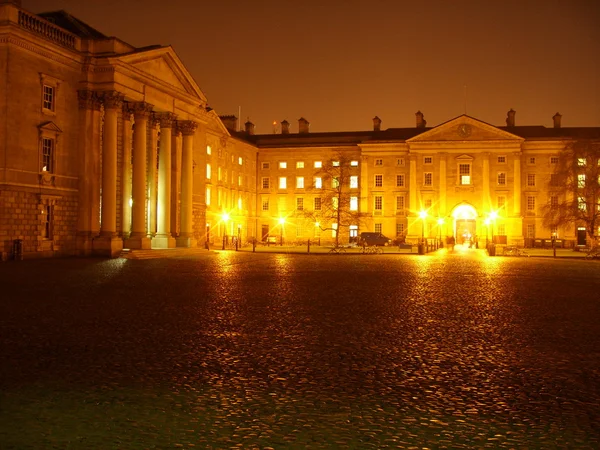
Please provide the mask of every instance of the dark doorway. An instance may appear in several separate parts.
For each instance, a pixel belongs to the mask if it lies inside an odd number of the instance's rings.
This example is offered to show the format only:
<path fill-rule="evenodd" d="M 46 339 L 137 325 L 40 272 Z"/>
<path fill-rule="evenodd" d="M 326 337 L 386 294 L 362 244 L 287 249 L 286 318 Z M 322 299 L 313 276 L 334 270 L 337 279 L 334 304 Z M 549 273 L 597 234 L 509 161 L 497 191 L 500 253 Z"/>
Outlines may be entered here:
<path fill-rule="evenodd" d="M 261 227 L 261 231 L 262 241 L 265 242 L 266 242 L 269 235 L 269 225 L 264 225 L 264 223 Z"/>
<path fill-rule="evenodd" d="M 583 227 L 579 227 L 577 230 L 577 245 L 580 246 L 585 246 L 586 244 L 586 229 Z"/>

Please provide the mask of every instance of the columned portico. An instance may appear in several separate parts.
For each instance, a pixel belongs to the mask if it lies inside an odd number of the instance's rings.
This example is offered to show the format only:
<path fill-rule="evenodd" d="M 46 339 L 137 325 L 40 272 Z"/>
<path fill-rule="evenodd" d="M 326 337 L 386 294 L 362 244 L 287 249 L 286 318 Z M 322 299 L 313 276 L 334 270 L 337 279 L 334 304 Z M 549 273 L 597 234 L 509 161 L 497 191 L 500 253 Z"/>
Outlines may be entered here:
<path fill-rule="evenodd" d="M 521 216 L 521 152 L 514 153 L 514 183 L 513 206 L 513 214 L 516 218 Z"/>
<path fill-rule="evenodd" d="M 93 247 L 94 253 L 113 257 L 118 256 L 123 247 L 122 239 L 117 236 L 116 206 L 117 202 L 117 132 L 118 110 L 122 105 L 124 95 L 114 91 L 102 92 L 101 96 L 104 106 L 104 120 L 102 154 L 102 198 L 101 215 L 100 236 L 93 241 Z"/>
<path fill-rule="evenodd" d="M 147 234 L 146 221 L 146 175 L 147 123 L 153 106 L 143 102 L 133 104 L 135 122 L 133 136 L 133 159 L 132 182 L 132 231 L 130 236 L 125 243 L 126 247 L 132 249 L 149 249 L 151 246 L 151 241 Z"/>
<path fill-rule="evenodd" d="M 177 240 L 177 247 L 196 247 L 196 241 L 193 237 L 193 227 L 192 223 L 193 217 L 193 141 L 195 132 L 197 128 L 197 123 L 192 121 L 181 121 L 177 124 L 183 134 L 181 180 L 181 230 Z"/>
<path fill-rule="evenodd" d="M 172 130 L 175 117 L 172 113 L 164 113 L 156 116 L 160 123 L 160 136 L 159 147 L 158 192 L 157 221 L 157 234 L 152 240 L 152 247 L 157 248 L 172 248 L 176 246 L 176 241 L 171 235 L 171 156 Z"/>
<path fill-rule="evenodd" d="M 122 137 L 123 145 L 123 152 L 121 172 L 121 204 L 122 208 L 121 221 L 121 230 L 124 240 L 129 237 L 131 230 L 131 222 L 132 176 L 132 167 L 131 163 L 132 149 L 132 115 L 133 111 L 130 104 L 126 102 L 123 105 L 123 133 Z"/>

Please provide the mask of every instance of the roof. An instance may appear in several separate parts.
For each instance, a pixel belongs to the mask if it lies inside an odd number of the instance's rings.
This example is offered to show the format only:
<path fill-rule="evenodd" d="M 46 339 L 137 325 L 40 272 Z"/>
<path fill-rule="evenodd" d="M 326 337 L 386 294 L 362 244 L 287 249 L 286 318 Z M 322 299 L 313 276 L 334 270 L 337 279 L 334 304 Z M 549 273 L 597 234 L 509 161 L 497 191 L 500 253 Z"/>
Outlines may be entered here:
<path fill-rule="evenodd" d="M 36 14 L 37 15 L 54 24 L 76 35 L 81 38 L 96 39 L 105 39 L 109 37 L 107 36 L 63 10 L 43 13 Z"/>

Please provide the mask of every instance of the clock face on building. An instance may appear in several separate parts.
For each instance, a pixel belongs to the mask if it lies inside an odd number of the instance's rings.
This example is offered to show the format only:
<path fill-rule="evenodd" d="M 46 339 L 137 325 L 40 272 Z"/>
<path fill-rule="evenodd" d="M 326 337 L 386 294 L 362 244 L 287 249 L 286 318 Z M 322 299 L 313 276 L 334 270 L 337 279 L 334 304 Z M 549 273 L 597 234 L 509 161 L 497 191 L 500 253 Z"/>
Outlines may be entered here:
<path fill-rule="evenodd" d="M 465 138 L 471 135 L 471 130 L 472 132 L 471 126 L 467 124 L 460 124 L 457 128 L 457 132 L 460 137 Z"/>

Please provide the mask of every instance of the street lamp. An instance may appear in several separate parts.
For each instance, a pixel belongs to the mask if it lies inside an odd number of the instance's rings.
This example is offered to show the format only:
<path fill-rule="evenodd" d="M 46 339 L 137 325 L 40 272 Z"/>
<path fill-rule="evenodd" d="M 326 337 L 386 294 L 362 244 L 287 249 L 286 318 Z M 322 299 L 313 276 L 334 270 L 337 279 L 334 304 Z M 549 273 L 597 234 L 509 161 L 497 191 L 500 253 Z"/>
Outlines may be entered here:
<path fill-rule="evenodd" d="M 442 218 L 438 218 L 437 222 L 439 227 L 439 241 L 441 247 L 442 239 L 442 226 L 444 223 L 444 219 Z"/>
<path fill-rule="evenodd" d="M 486 218 L 484 222 L 486 227 L 486 249 L 487 249 L 489 244 L 488 239 L 488 234 L 490 222 L 490 219 L 488 218 Z"/>
<path fill-rule="evenodd" d="M 315 222 L 315 226 L 317 229 L 320 228 L 320 224 L 319 222 Z M 320 234 L 319 232 L 318 240 L 318 244 L 320 247 Z"/>
<path fill-rule="evenodd" d="M 425 221 L 427 217 L 427 211 L 426 211 L 423 210 L 419 212 L 419 216 L 422 220 L 422 241 L 424 241 L 424 227 Z"/>
<path fill-rule="evenodd" d="M 280 246 L 284 245 L 283 244 L 283 228 L 285 221 L 285 219 L 283 218 L 279 218 L 280 230 Z"/>
<path fill-rule="evenodd" d="M 498 217 L 498 215 L 496 211 L 492 211 L 489 216 L 489 218 L 491 222 L 492 227 L 491 228 L 491 235 L 492 243 L 494 243 L 494 223 L 495 221 Z"/>
<path fill-rule="evenodd" d="M 222 214 L 222 220 L 224 223 L 224 232 L 222 240 L 222 250 L 226 250 L 225 249 L 227 238 L 227 222 L 228 222 L 230 218 L 229 214 L 225 212 L 225 213 Z"/>

